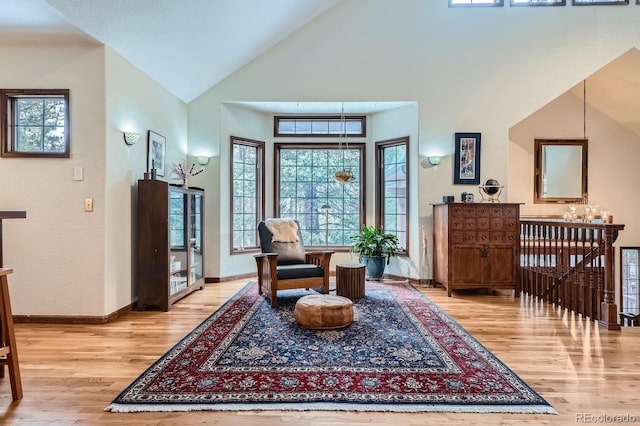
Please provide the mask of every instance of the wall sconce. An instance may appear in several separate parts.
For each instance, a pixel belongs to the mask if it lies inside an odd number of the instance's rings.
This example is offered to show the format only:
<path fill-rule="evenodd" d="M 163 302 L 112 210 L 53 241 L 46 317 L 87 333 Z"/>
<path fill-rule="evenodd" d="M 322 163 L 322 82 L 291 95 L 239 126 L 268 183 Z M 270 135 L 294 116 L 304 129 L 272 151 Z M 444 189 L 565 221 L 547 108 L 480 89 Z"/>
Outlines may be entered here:
<path fill-rule="evenodd" d="M 199 165 L 204 166 L 208 164 L 209 164 L 210 158 L 211 157 L 205 156 L 197 156 L 196 159 Z"/>
<path fill-rule="evenodd" d="M 124 140 L 127 145 L 133 145 L 137 142 L 139 138 L 139 134 L 134 132 L 124 132 Z"/>
<path fill-rule="evenodd" d="M 429 163 L 434 166 L 440 164 L 442 160 L 442 156 L 428 156 L 427 158 Z"/>

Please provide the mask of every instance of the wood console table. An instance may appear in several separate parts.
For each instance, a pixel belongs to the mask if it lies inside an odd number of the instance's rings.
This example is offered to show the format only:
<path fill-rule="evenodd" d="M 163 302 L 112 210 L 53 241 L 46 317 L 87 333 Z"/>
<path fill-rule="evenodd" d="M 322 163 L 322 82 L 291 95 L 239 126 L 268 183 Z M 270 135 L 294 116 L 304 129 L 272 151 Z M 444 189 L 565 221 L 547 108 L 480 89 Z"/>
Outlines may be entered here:
<path fill-rule="evenodd" d="M 2 226 L 2 221 L 3 219 L 26 218 L 26 211 L 0 211 L 0 268 L 4 266 L 3 261 Z"/>

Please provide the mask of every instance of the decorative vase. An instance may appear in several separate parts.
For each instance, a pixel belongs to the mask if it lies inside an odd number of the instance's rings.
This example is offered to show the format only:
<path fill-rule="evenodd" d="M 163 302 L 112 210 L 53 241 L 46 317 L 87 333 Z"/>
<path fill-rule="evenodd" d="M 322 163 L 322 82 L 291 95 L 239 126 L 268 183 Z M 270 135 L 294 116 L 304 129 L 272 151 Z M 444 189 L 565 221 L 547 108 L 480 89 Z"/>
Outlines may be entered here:
<path fill-rule="evenodd" d="M 363 263 L 366 265 L 367 277 L 371 279 L 378 279 L 382 277 L 385 269 L 386 256 L 377 256 L 373 257 L 363 257 Z"/>

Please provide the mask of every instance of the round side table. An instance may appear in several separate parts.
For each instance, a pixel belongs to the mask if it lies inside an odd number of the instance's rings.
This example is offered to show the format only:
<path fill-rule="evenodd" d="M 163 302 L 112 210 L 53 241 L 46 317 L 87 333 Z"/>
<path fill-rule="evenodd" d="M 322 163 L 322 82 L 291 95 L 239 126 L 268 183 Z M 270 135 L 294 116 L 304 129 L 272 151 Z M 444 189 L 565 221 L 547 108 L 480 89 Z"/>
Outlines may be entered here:
<path fill-rule="evenodd" d="M 338 264 L 336 267 L 336 294 L 339 296 L 343 296 L 353 300 L 365 297 L 365 265 L 361 264 Z"/>

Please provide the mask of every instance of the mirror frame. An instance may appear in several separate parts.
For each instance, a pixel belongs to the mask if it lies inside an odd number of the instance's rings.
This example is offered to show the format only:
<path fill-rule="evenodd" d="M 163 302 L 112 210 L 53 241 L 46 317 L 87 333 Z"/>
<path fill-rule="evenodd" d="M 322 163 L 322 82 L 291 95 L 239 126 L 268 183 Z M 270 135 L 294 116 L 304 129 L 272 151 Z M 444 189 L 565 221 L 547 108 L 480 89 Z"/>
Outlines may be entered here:
<path fill-rule="evenodd" d="M 534 204 L 559 203 L 586 203 L 588 200 L 588 184 L 587 180 L 588 172 L 588 139 L 535 139 L 534 181 Z M 544 146 L 560 146 L 558 145 L 577 146 L 582 147 L 582 156 L 581 197 L 541 197 L 542 179 L 542 152 Z"/>

